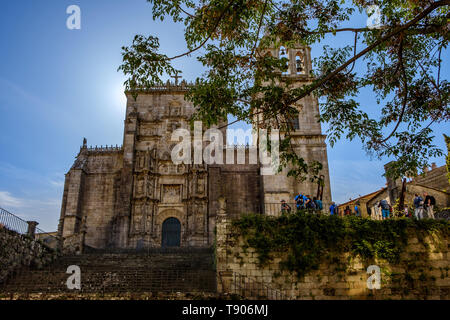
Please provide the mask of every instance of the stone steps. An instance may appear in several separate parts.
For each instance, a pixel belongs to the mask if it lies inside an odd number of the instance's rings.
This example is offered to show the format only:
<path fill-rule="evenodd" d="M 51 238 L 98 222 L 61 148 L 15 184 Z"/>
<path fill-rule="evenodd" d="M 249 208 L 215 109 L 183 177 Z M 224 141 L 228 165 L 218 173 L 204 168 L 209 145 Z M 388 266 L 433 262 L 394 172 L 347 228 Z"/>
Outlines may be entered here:
<path fill-rule="evenodd" d="M 105 254 L 97 253 L 72 256 L 63 256 L 51 265 L 42 269 L 20 270 L 8 281 L 0 287 L 0 293 L 67 293 L 80 292 L 76 290 L 68 290 L 66 283 L 70 275 L 65 272 L 70 265 L 79 265 L 81 272 L 81 292 L 91 293 L 122 292 L 193 292 L 216 293 L 216 275 L 213 265 L 213 257 L 211 253 L 195 252 L 159 253 L 138 254 L 124 253 Z"/>
<path fill-rule="evenodd" d="M 89 300 L 219 300 L 237 300 L 239 297 L 232 295 L 203 292 L 192 293 L 174 292 L 145 292 L 131 293 L 127 292 L 95 293 L 85 293 L 11 293 L 13 294 L 0 293 L 0 300 L 84 300 L 82 301 Z"/>

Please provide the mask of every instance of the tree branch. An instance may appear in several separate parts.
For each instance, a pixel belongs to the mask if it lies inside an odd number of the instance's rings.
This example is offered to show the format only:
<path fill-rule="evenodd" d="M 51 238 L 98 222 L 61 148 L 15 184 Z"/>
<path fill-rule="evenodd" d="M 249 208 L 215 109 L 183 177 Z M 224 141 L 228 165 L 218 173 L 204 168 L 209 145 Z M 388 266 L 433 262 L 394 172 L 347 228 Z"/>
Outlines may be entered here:
<path fill-rule="evenodd" d="M 403 76 L 404 82 L 404 94 L 403 103 L 400 115 L 396 125 L 392 132 L 384 139 L 380 142 L 378 143 L 383 144 L 391 138 L 398 128 L 400 124 L 402 121 L 403 117 L 406 107 L 408 95 L 408 81 L 405 70 L 403 59 L 403 38 L 402 38 L 400 43 L 398 55 L 399 57 L 399 63 L 401 71 Z"/>
<path fill-rule="evenodd" d="M 343 64 L 338 68 L 324 77 L 320 79 L 311 85 L 305 92 L 300 95 L 289 101 L 290 104 L 295 102 L 306 96 L 321 86 L 334 77 L 338 74 L 354 61 L 355 61 L 369 52 L 390 38 L 409 28 L 411 26 L 415 24 L 436 9 L 436 8 L 450 4 L 450 0 L 442 0 L 433 3 L 414 18 L 407 23 L 403 25 L 398 27 L 392 31 L 385 35 L 363 50 Z"/>
<path fill-rule="evenodd" d="M 223 11 L 217 21 L 214 27 L 209 34 L 201 44 L 195 48 L 184 53 L 167 59 L 168 60 L 173 60 L 190 54 L 194 52 L 203 47 L 206 43 L 211 37 L 218 27 L 226 12 L 231 6 L 233 3 L 233 1 L 230 1 L 226 8 Z"/>
<path fill-rule="evenodd" d="M 358 32 L 355 32 L 354 45 L 354 51 L 353 56 L 357 55 L 356 54 L 356 50 L 357 42 Z M 351 69 L 348 71 L 346 75 L 349 75 L 352 71 L 354 68 L 356 61 L 357 60 L 354 60 Z"/>
<path fill-rule="evenodd" d="M 268 0 L 265 0 L 262 13 L 261 12 L 261 17 L 259 23 L 256 36 L 255 43 L 251 53 L 250 57 L 252 57 L 256 49 L 256 48 L 258 41 L 260 31 L 264 17 Z"/>
<path fill-rule="evenodd" d="M 196 17 L 192 14 L 191 14 L 185 10 L 180 6 L 178 6 L 179 9 L 188 16 L 193 18 Z"/>

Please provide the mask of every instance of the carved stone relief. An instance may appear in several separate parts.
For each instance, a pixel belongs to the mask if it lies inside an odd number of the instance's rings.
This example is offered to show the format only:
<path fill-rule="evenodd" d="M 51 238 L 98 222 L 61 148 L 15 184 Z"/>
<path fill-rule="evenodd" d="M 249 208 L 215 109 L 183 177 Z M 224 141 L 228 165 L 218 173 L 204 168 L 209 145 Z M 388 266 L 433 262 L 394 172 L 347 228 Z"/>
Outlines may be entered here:
<path fill-rule="evenodd" d="M 162 202 L 165 203 L 180 203 L 181 201 L 181 185 L 163 185 L 162 192 Z"/>
<path fill-rule="evenodd" d="M 205 191 L 205 179 L 203 177 L 199 177 L 197 181 L 197 193 L 201 195 L 203 195 Z"/>
<path fill-rule="evenodd" d="M 144 178 L 142 177 L 137 177 L 135 184 L 135 196 L 143 196 L 144 194 Z"/>

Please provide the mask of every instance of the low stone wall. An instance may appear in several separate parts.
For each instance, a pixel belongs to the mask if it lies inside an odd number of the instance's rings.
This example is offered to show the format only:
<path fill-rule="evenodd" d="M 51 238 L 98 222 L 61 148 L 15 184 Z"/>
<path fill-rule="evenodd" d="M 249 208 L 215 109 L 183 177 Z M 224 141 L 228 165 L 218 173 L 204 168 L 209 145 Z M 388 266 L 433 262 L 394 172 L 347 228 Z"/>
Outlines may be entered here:
<path fill-rule="evenodd" d="M 393 265 L 378 258 L 370 263 L 364 262 L 359 258 L 344 254 L 332 263 L 322 263 L 318 270 L 313 270 L 305 276 L 300 278 L 296 275 L 280 268 L 280 262 L 286 258 L 286 253 L 281 252 L 273 253 L 273 258 L 266 264 L 259 266 L 258 255 L 254 249 L 245 244 L 245 240 L 242 235 L 236 234 L 236 230 L 232 226 L 231 221 L 224 216 L 219 216 L 217 224 L 216 239 L 216 254 L 218 291 L 224 293 L 236 293 L 246 298 L 253 299 L 258 294 L 263 293 L 262 298 L 268 298 L 320 300 L 330 299 L 450 299 L 450 279 L 449 275 L 450 259 L 448 247 L 448 239 L 437 238 L 432 235 L 420 240 L 415 236 L 409 238 L 406 250 L 400 256 L 400 263 Z M 372 276 L 366 272 L 369 265 L 377 265 L 381 271 L 381 289 L 368 289 L 367 279 Z M 243 287 L 251 288 L 242 290 Z"/>
<path fill-rule="evenodd" d="M 42 267 L 56 259 L 57 255 L 56 251 L 48 247 L 41 242 L 33 239 L 25 235 L 18 234 L 18 233 L 7 229 L 3 227 L 0 227 L 0 283 L 4 282 L 13 272 L 21 268 L 33 266 L 38 268 Z"/>
<path fill-rule="evenodd" d="M 66 255 L 79 254 L 83 253 L 84 247 L 85 237 L 85 233 L 77 233 L 68 236 L 63 239 L 62 253 Z"/>

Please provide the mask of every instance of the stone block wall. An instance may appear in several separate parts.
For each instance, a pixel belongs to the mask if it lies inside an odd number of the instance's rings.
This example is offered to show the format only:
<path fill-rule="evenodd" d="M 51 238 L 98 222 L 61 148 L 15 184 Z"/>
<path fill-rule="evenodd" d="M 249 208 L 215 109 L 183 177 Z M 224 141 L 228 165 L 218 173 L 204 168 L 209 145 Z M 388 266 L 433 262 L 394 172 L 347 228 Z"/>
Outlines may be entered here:
<path fill-rule="evenodd" d="M 218 292 L 224 293 L 236 293 L 250 299 L 255 298 L 255 293 L 262 292 L 274 296 L 280 292 L 282 299 L 322 300 L 371 299 L 450 299 L 450 279 L 449 275 L 450 257 L 448 246 L 448 239 L 438 239 L 434 237 L 428 237 L 422 243 L 415 237 L 409 238 L 407 248 L 400 258 L 401 263 L 397 265 L 391 265 L 386 261 L 378 260 L 370 264 L 380 266 L 381 274 L 381 289 L 368 289 L 367 281 L 370 276 L 367 272 L 368 264 L 347 254 L 341 255 L 338 262 L 321 264 L 318 270 L 314 270 L 302 278 L 298 278 L 295 274 L 281 269 L 279 263 L 283 260 L 285 253 L 274 253 L 274 259 L 260 267 L 258 261 L 258 255 L 253 248 L 243 249 L 244 241 L 241 235 L 236 237 L 231 226 L 231 220 L 221 215 L 217 223 L 216 254 Z M 247 287 L 253 287 L 252 290 L 242 291 L 242 282 L 248 282 Z M 241 284 L 236 284 L 236 274 L 241 282 Z"/>
<path fill-rule="evenodd" d="M 444 166 L 438 167 L 424 173 L 414 178 L 413 182 L 416 184 L 423 185 L 450 192 L 450 187 L 449 182 L 447 176 L 447 170 L 445 164 Z"/>
<path fill-rule="evenodd" d="M 4 280 L 18 269 L 31 266 L 42 267 L 56 259 L 57 255 L 56 251 L 48 247 L 40 242 L 35 240 L 30 237 L 22 235 L 0 226 L 0 283 L 4 282 Z"/>

